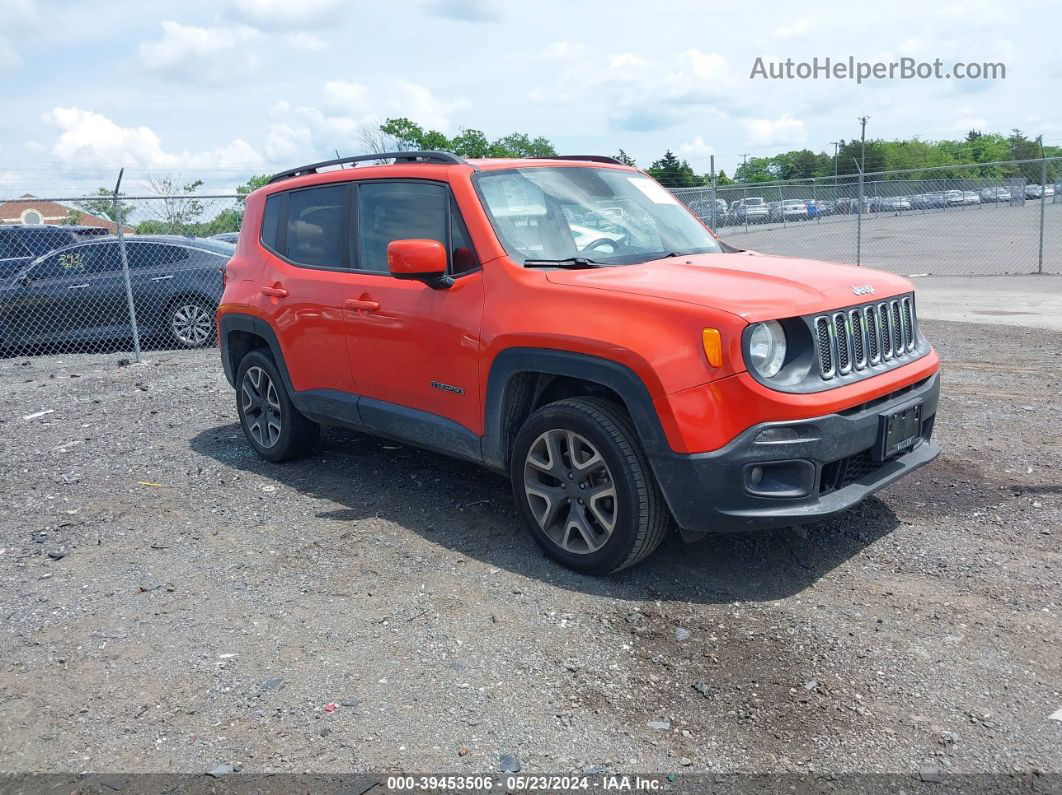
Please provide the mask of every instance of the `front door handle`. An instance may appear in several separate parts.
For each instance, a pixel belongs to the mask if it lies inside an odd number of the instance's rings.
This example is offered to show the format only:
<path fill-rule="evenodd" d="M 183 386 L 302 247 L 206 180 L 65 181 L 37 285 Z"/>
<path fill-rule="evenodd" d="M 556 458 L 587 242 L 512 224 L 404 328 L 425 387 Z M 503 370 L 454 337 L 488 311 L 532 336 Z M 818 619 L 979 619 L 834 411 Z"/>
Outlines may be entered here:
<path fill-rule="evenodd" d="M 153 277 L 152 276 L 151 281 L 158 282 L 172 279 L 175 277 L 171 274 L 169 275 Z"/>
<path fill-rule="evenodd" d="M 282 298 L 286 298 L 289 294 L 287 290 L 282 287 L 278 283 L 273 286 L 265 286 L 261 287 L 261 293 L 267 296 Z"/>
<path fill-rule="evenodd" d="M 87 282 L 83 284 L 67 286 L 70 290 L 87 288 L 90 286 Z"/>
<path fill-rule="evenodd" d="M 380 305 L 377 301 L 369 299 L 346 299 L 345 304 L 346 308 L 354 310 L 360 310 L 373 312 L 380 310 Z"/>

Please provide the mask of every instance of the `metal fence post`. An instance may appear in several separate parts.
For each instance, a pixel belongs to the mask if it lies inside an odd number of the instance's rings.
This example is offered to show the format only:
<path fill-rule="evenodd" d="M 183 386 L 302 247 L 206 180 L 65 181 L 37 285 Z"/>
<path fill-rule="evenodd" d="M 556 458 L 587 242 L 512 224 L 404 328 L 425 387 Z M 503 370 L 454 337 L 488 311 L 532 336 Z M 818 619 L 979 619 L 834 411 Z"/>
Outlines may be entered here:
<path fill-rule="evenodd" d="M 1047 161 L 1045 156 L 1041 160 L 1040 200 L 1039 239 L 1038 268 L 1037 273 L 1042 274 L 1044 263 L 1044 239 L 1045 217 L 1045 202 L 1047 182 Z"/>
<path fill-rule="evenodd" d="M 712 230 L 718 230 L 719 226 L 719 214 L 717 196 L 717 177 L 715 169 L 715 164 L 714 155 L 710 155 L 710 161 L 711 191 L 710 196 L 712 211 L 711 210 L 712 226 Z"/>
<path fill-rule="evenodd" d="M 131 327 L 135 362 L 139 363 L 141 359 L 140 342 L 136 314 L 131 285 L 127 253 L 124 239 L 122 214 L 120 208 L 119 190 L 124 172 L 124 167 L 119 172 L 113 195 L 113 213 L 115 221 L 118 244 L 121 259 L 128 310 Z"/>
<path fill-rule="evenodd" d="M 864 207 L 864 174 L 860 168 L 858 178 L 858 194 L 857 217 L 857 237 L 856 266 L 861 265 L 861 232 L 862 218 Z"/>

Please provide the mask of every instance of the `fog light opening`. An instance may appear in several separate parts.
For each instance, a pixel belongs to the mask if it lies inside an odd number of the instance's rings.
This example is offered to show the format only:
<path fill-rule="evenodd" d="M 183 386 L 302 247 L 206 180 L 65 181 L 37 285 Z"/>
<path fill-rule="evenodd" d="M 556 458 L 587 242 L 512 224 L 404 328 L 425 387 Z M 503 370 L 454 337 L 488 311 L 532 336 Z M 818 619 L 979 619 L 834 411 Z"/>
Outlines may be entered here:
<path fill-rule="evenodd" d="M 747 464 L 744 470 L 743 476 L 745 492 L 758 496 L 782 498 L 798 498 L 808 496 L 814 487 L 816 471 L 815 465 L 810 461 L 802 459 Z"/>

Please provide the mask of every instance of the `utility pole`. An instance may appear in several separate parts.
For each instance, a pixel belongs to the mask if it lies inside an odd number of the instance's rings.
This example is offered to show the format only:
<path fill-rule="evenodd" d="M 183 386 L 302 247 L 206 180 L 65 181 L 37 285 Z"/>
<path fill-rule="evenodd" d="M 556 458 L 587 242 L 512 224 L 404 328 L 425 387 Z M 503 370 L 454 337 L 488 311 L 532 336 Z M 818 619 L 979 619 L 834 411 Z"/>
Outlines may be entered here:
<path fill-rule="evenodd" d="M 867 116 L 861 116 L 859 119 L 861 123 L 861 159 L 860 168 L 861 172 L 865 173 L 865 130 L 867 121 L 871 117 Z"/>
<path fill-rule="evenodd" d="M 742 162 L 743 174 L 743 181 L 747 181 L 747 161 L 748 153 L 742 153 L 743 163 Z"/>
<path fill-rule="evenodd" d="M 831 142 L 835 149 L 834 158 L 835 186 L 837 181 L 838 175 L 838 157 L 840 141 Z"/>

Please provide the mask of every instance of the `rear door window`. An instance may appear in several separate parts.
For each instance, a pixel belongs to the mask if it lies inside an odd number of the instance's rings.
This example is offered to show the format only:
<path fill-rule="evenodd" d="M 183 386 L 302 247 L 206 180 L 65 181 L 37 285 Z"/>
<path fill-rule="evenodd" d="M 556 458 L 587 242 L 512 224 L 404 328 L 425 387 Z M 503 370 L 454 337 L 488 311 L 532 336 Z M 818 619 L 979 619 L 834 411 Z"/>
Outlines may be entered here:
<path fill-rule="evenodd" d="M 130 269 L 142 269 L 168 266 L 186 260 L 188 256 L 188 249 L 180 246 L 155 243 L 130 243 L 126 245 L 128 262 Z"/>

